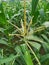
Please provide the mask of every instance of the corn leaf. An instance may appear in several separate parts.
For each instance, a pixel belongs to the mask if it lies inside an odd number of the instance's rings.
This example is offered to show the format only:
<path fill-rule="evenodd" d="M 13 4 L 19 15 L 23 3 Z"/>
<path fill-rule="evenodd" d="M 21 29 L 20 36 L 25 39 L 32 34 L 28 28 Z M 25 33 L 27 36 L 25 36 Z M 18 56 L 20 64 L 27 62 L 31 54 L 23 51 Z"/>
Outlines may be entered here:
<path fill-rule="evenodd" d="M 0 59 L 0 64 L 6 63 L 10 63 L 8 62 L 12 61 L 20 55 L 17 55 L 13 56 L 15 55 L 5 58 Z"/>
<path fill-rule="evenodd" d="M 22 45 L 21 47 L 24 54 L 24 59 L 27 65 L 33 65 L 33 64 L 29 51 L 26 45 Z"/>

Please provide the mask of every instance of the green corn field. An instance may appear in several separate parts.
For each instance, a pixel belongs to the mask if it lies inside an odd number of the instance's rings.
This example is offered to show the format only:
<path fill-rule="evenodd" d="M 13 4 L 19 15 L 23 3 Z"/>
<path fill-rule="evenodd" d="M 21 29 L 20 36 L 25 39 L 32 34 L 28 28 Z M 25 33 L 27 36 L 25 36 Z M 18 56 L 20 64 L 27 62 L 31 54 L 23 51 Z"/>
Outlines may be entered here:
<path fill-rule="evenodd" d="M 0 0 L 0 65 L 49 65 L 49 0 Z"/>

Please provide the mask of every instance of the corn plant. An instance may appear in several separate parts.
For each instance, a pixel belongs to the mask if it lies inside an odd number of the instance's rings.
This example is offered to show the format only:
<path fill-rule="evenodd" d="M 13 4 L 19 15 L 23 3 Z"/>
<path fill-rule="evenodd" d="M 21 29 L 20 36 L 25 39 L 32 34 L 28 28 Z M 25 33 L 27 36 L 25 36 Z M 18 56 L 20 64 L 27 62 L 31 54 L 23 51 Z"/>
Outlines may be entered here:
<path fill-rule="evenodd" d="M 20 24 L 21 22 L 20 26 L 21 27 L 19 27 L 11 22 L 13 22 L 13 20 L 12 19 L 6 20 L 6 18 L 2 3 L 2 1 L 0 5 L 1 5 L 0 9 L 1 11 L 0 15 L 1 13 L 0 18 L 1 16 L 0 20 L 1 24 L 4 24 L 1 26 L 0 25 L 0 37 L 1 35 L 0 40 L 0 65 L 4 64 L 2 65 L 6 64 L 4 65 L 48 65 L 48 61 L 46 62 L 44 62 L 48 59 L 49 59 L 49 23 L 47 22 L 44 23 L 39 26 L 34 26 L 38 24 L 37 22 L 33 25 L 34 16 L 32 14 L 32 16 L 29 23 L 28 22 L 26 14 L 27 14 L 26 11 L 26 1 L 24 0 L 24 5 L 23 16 L 24 14 L 23 19 L 21 18 Z M 9 29 L 9 32 L 8 31 L 8 27 L 7 29 L 6 27 L 10 26 L 9 28 L 11 27 L 10 31 Z M 2 28 L 1 28 L 3 25 L 5 25 L 5 28 Z M 11 28 L 12 30 L 13 29 L 15 31 L 12 32 Z M 36 8 L 37 4 L 36 5 L 34 4 Z M 32 13 L 35 12 L 34 10 Z M 3 15 L 1 18 L 2 13 Z M 34 2 L 37 3 L 39 2 Z M 1 8 L 2 6 L 2 10 Z M 46 25 L 47 23 L 48 25 Z"/>

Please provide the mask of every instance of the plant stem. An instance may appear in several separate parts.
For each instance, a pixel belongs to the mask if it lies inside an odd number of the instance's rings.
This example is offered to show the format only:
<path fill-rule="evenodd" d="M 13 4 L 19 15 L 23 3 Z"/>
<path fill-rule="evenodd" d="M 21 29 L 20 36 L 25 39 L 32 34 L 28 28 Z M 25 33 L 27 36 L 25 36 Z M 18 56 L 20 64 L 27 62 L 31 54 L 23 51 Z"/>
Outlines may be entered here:
<path fill-rule="evenodd" d="M 1 53 L 3 59 L 3 48 L 1 51 L 2 55 Z M 4 65 L 3 63 L 2 65 Z"/>
<path fill-rule="evenodd" d="M 26 43 L 26 44 L 29 48 L 36 59 L 38 63 L 38 65 L 42 65 L 41 64 L 35 53 L 27 42 Z"/>
<path fill-rule="evenodd" d="M 26 4 L 25 0 L 24 1 L 24 34 L 26 34 Z"/>
<path fill-rule="evenodd" d="M 23 35 L 17 34 L 9 34 L 9 36 L 18 36 L 18 37 Z"/>
<path fill-rule="evenodd" d="M 21 32 L 20 28 L 15 25 L 12 23 L 8 21 L 7 22 L 13 26 L 20 32 Z"/>
<path fill-rule="evenodd" d="M 12 65 L 14 65 L 15 59 L 14 59 L 12 63 Z"/>

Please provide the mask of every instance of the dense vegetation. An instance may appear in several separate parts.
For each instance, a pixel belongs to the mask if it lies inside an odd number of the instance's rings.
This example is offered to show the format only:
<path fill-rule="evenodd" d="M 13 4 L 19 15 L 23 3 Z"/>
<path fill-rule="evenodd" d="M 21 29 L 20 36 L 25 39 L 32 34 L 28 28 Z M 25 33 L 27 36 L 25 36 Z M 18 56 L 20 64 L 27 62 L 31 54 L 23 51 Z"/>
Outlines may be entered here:
<path fill-rule="evenodd" d="M 26 0 L 0 0 L 0 65 L 49 65 L 49 0 L 28 0 L 30 1 Z"/>

